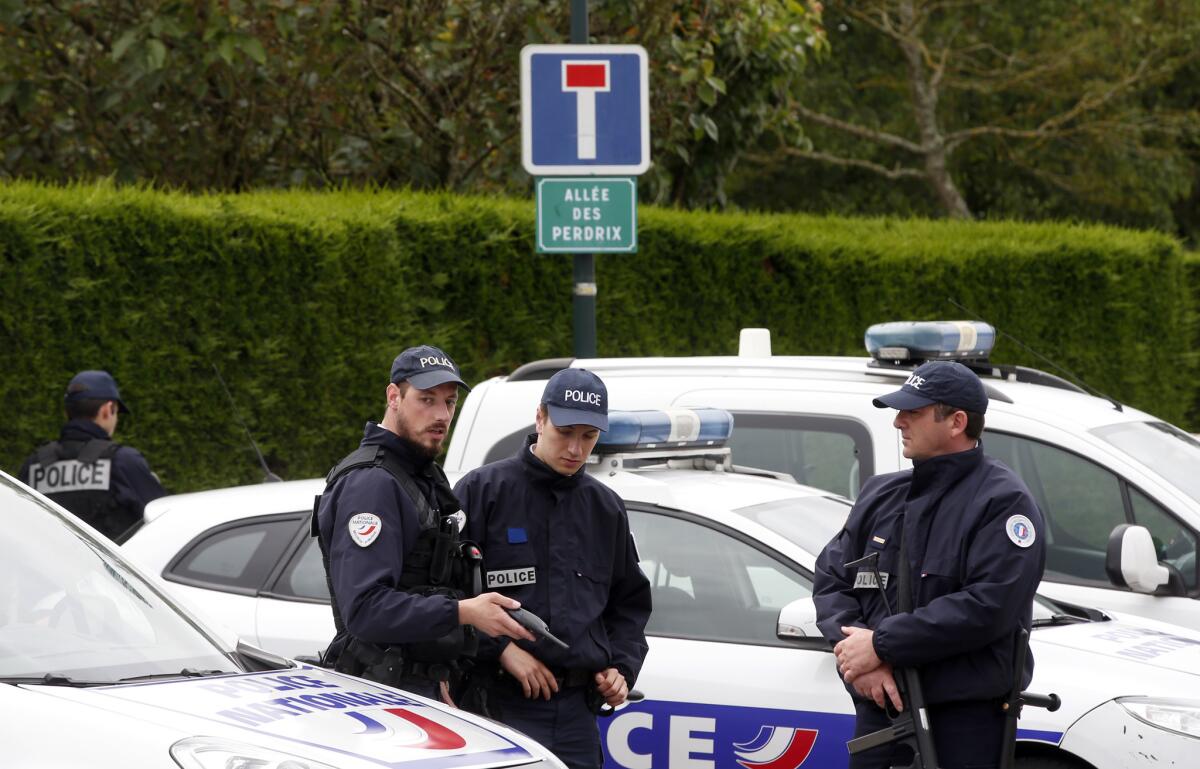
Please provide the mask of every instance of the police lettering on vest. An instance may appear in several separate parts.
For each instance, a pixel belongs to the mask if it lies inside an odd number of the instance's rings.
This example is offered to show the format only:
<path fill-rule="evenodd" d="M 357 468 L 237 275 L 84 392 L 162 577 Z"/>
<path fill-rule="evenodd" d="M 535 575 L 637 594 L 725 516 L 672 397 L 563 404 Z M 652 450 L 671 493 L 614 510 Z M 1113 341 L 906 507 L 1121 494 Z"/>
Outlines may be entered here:
<path fill-rule="evenodd" d="M 598 393 L 588 392 L 576 389 L 567 389 L 564 393 L 564 400 L 569 402 L 573 401 L 582 403 L 586 403 L 599 406 L 600 404 L 600 396 Z"/>
<path fill-rule="evenodd" d="M 76 459 L 67 459 L 47 465 L 36 463 L 30 465 L 29 471 L 30 485 L 39 492 L 47 495 L 77 491 L 109 491 L 111 482 L 111 459 L 101 459 L 93 463 L 86 463 Z"/>
<path fill-rule="evenodd" d="M 497 571 L 489 571 L 487 575 L 487 585 L 488 589 L 501 587 L 532 584 L 536 584 L 536 568 L 531 566 Z"/>

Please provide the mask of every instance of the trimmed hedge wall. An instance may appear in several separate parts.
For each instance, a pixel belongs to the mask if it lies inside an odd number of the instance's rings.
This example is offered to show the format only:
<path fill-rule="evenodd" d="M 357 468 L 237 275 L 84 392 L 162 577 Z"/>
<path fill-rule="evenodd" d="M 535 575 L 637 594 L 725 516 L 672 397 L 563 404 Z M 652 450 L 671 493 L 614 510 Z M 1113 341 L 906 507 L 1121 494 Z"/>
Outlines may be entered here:
<path fill-rule="evenodd" d="M 197 196 L 101 185 L 64 188 L 15 183 L 0 186 L 0 394 L 11 415 L 0 423 L 0 467 L 14 473 L 33 446 L 58 434 L 64 385 L 77 369 L 106 368 L 115 375 L 134 413 L 123 419 L 117 438 L 141 449 L 172 492 L 260 480 L 261 472 L 213 370 L 219 367 L 247 424 L 276 472 L 288 479 L 320 475 L 356 443 L 365 420 L 380 418 L 390 361 L 406 345 L 429 342 L 446 348 L 472 382 L 538 358 L 571 355 L 571 259 L 533 254 L 533 202 L 394 192 L 282 192 Z M 1170 237 L 1103 227 L 690 213 L 644 208 L 639 213 L 640 254 L 598 258 L 600 355 L 732 354 L 741 326 L 769 326 L 775 353 L 865 354 L 861 335 L 868 324 L 887 320 L 962 317 L 955 300 L 1115 397 L 1179 423 L 1189 416 L 1196 398 L 1191 287 L 1199 269 Z M 1001 336 L 995 360 L 1047 367 Z"/>

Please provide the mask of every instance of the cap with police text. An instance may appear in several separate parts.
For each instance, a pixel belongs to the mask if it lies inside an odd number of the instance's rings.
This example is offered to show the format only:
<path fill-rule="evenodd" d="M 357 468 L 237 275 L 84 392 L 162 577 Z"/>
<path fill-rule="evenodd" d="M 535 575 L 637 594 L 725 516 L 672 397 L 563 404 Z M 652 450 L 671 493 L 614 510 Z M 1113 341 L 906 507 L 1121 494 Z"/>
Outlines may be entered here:
<path fill-rule="evenodd" d="M 129 409 L 121 399 L 117 385 L 114 379 L 108 372 L 101 370 L 88 370 L 80 372 L 73 377 L 68 384 L 64 398 L 64 403 L 72 403 L 84 400 L 95 399 L 117 402 L 119 413 L 130 413 Z"/>
<path fill-rule="evenodd" d="M 919 409 L 934 403 L 941 403 L 966 411 L 985 414 L 988 404 L 988 398 L 983 384 L 977 375 L 963 364 L 952 361 L 929 361 L 914 370 L 900 389 L 873 400 L 875 407 L 903 410 Z"/>
<path fill-rule="evenodd" d="M 390 382 L 397 384 L 405 380 L 416 388 L 426 390 L 451 381 L 469 390 L 470 389 L 462 379 L 457 366 L 443 351 L 433 346 L 424 345 L 406 349 L 395 358 L 391 368 Z"/>
<path fill-rule="evenodd" d="M 585 369 L 568 368 L 558 372 L 551 377 L 543 393 L 541 403 L 546 405 L 551 420 L 555 425 L 564 426 L 584 424 L 608 431 L 608 400 L 606 387 L 597 375 Z"/>

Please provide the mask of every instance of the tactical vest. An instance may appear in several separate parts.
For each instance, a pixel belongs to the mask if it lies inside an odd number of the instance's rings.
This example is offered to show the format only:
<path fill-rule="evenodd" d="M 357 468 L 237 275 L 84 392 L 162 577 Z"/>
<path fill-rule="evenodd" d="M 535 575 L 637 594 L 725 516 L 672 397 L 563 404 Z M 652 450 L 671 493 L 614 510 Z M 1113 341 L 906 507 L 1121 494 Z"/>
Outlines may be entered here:
<path fill-rule="evenodd" d="M 110 440 L 94 439 L 86 441 L 54 441 L 39 448 L 28 468 L 28 484 L 77 516 L 119 544 L 139 527 L 143 519 L 139 512 L 120 506 L 112 489 L 113 457 L 121 445 Z"/>
<path fill-rule="evenodd" d="M 396 480 L 417 509 L 420 527 L 415 546 L 404 557 L 399 586 L 407 592 L 425 596 L 442 595 L 456 600 L 478 595 L 481 591 L 481 557 L 474 543 L 460 541 L 457 520 L 451 516 L 443 516 L 428 500 L 405 467 L 382 446 L 358 447 L 327 474 L 325 491 L 315 499 L 310 533 L 319 540 L 337 635 L 326 656 L 336 656 L 335 670 L 388 683 L 403 677 L 446 678 L 461 658 L 473 656 L 479 644 L 473 627 L 460 625 L 446 635 L 431 641 L 417 642 L 384 648 L 350 637 L 337 604 L 329 569 L 329 555 L 320 537 L 318 516 L 321 498 L 349 471 L 366 467 L 382 467 Z"/>

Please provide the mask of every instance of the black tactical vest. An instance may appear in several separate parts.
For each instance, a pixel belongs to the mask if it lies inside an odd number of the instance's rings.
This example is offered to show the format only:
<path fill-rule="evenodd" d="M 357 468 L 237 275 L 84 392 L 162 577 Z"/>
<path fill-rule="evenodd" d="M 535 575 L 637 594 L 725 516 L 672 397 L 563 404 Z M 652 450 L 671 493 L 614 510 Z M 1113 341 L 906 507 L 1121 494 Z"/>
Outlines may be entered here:
<path fill-rule="evenodd" d="M 400 587 L 408 592 L 425 596 L 442 595 L 457 600 L 480 594 L 480 559 L 477 548 L 471 543 L 460 541 L 458 524 L 454 516 L 444 516 L 428 500 L 405 467 L 384 446 L 365 446 L 357 449 L 336 465 L 327 476 L 325 492 L 315 499 L 311 523 L 311 535 L 318 538 L 327 579 L 336 633 L 326 657 L 336 657 L 336 670 L 379 680 L 377 676 L 370 675 L 370 669 L 395 667 L 399 672 L 403 660 L 404 675 L 412 675 L 414 669 L 424 669 L 430 663 L 451 664 L 463 657 L 473 656 L 478 646 L 477 636 L 471 626 L 459 626 L 445 636 L 431 641 L 418 642 L 382 649 L 349 636 L 339 610 L 329 571 L 329 559 L 324 542 L 320 540 L 318 515 L 321 499 L 343 475 L 353 470 L 366 467 L 382 467 L 392 475 L 417 509 L 420 528 L 415 546 L 404 556 Z"/>
<path fill-rule="evenodd" d="M 113 456 L 121 445 L 110 440 L 94 439 L 87 441 L 54 441 L 39 448 L 28 468 L 28 484 L 68 510 L 119 544 L 135 531 L 142 521 L 141 513 L 120 506 L 112 489 Z"/>

